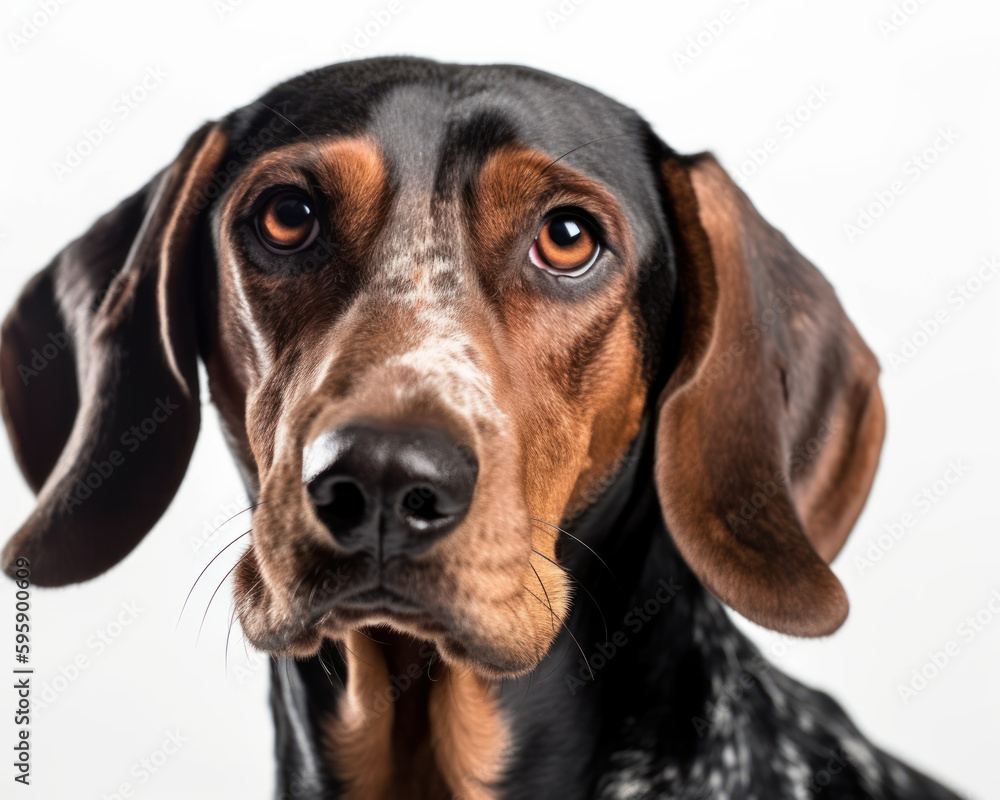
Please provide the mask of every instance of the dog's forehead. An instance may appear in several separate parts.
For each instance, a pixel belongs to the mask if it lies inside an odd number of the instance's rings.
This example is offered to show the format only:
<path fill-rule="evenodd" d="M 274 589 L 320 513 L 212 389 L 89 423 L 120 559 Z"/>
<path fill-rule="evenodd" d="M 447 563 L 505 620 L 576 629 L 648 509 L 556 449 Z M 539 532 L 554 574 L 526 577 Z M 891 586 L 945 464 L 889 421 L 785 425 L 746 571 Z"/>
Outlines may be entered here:
<path fill-rule="evenodd" d="M 550 156 L 602 183 L 617 197 L 640 246 L 662 230 L 662 217 L 649 148 L 651 135 L 645 122 L 632 110 L 594 90 L 546 73 L 518 66 L 451 65 L 406 58 L 379 58 L 333 65 L 279 85 L 252 104 L 230 115 L 229 126 L 236 150 L 246 163 L 267 151 L 295 141 L 342 136 L 363 136 L 376 142 L 386 165 L 388 178 L 395 191 L 423 193 L 444 202 L 461 195 L 490 154 L 512 142 Z"/>

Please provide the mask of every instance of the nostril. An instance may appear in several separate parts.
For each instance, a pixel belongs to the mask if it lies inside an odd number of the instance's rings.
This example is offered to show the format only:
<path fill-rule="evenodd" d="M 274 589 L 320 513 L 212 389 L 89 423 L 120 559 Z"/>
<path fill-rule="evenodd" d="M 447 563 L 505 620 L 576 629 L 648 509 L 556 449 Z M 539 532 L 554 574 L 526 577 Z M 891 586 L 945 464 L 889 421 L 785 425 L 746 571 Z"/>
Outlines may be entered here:
<path fill-rule="evenodd" d="M 346 526 L 355 524 L 364 518 L 366 506 L 365 495 L 355 481 L 341 476 L 321 476 L 309 484 L 309 494 L 320 516 L 327 525 Z"/>
<path fill-rule="evenodd" d="M 316 516 L 340 545 L 352 551 L 365 550 L 379 554 L 379 558 L 419 554 L 462 523 L 470 509 L 478 474 L 478 463 L 474 455 L 443 430 L 427 427 L 410 427 L 352 423 L 323 434 L 304 448 L 302 463 L 303 480 Z"/>
<path fill-rule="evenodd" d="M 436 521 L 453 517 L 454 513 L 438 492 L 428 486 L 418 486 L 410 489 L 403 495 L 396 509 L 402 520 L 417 529 L 423 529 L 432 526 Z"/>

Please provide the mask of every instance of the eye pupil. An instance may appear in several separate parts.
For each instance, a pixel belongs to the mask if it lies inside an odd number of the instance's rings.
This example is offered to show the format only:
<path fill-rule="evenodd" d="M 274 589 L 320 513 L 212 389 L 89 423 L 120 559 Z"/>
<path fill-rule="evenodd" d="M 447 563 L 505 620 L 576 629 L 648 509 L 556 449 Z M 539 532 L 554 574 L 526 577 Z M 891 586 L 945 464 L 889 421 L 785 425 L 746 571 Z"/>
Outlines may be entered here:
<path fill-rule="evenodd" d="M 581 275 L 592 266 L 600 252 L 600 244 L 592 225 L 579 215 L 564 213 L 552 217 L 544 224 L 529 252 L 530 257 L 535 266 L 563 275 L 572 276 Z"/>
<path fill-rule="evenodd" d="M 572 218 L 564 217 L 553 220 L 550 227 L 550 237 L 555 244 L 560 247 L 569 247 L 573 245 L 583 233 L 580 227 Z"/>
<path fill-rule="evenodd" d="M 275 216 L 280 224 L 289 228 L 298 228 L 304 225 L 309 218 L 312 212 L 308 204 L 299 198 L 284 198 L 277 203 L 275 207 Z"/>
<path fill-rule="evenodd" d="M 315 239 L 319 231 L 319 221 L 313 210 L 311 200 L 297 192 L 287 191 L 274 195 L 263 207 L 256 217 L 256 226 L 259 239 L 266 248 L 272 252 L 279 254 L 295 253 L 309 246 Z"/>

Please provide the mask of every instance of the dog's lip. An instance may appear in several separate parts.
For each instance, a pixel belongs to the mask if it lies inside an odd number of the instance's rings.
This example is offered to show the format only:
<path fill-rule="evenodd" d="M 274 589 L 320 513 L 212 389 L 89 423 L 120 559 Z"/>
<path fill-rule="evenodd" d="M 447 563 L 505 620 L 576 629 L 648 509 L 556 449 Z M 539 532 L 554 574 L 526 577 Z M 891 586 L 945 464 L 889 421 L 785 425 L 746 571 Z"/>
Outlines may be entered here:
<path fill-rule="evenodd" d="M 355 591 L 345 596 L 337 598 L 335 606 L 338 610 L 361 611 L 369 611 L 384 610 L 396 613 L 403 613 L 408 615 L 425 613 L 425 608 L 415 601 L 386 586 L 379 585 Z"/>

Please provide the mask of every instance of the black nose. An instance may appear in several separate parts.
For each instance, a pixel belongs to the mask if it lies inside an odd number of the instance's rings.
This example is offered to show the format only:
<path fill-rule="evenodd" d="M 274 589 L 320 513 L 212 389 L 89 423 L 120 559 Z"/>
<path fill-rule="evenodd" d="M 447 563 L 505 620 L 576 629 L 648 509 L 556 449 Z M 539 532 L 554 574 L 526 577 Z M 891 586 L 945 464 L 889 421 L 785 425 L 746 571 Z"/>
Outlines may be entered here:
<path fill-rule="evenodd" d="M 395 428 L 356 423 L 325 433 L 304 449 L 303 478 L 316 512 L 339 544 L 352 551 L 367 550 L 383 560 L 394 556 L 419 554 L 456 527 L 470 508 L 478 469 L 474 454 L 438 428 Z"/>

